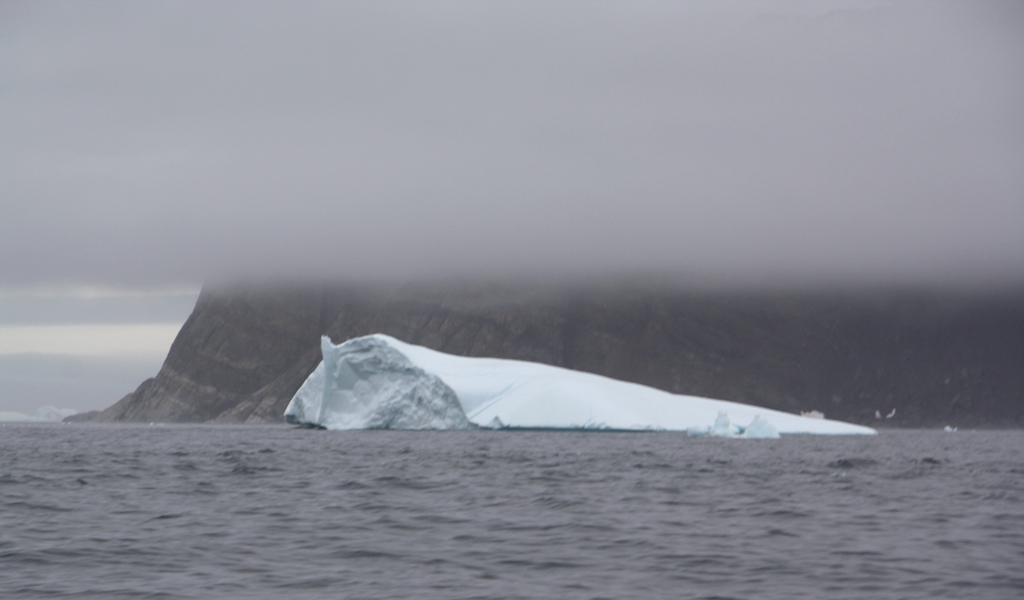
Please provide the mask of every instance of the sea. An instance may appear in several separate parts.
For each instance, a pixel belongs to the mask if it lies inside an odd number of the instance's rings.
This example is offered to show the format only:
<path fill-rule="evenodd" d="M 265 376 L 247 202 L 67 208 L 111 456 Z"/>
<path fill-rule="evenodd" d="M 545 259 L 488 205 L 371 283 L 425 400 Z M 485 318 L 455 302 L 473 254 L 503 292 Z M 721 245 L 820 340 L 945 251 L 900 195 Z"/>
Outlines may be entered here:
<path fill-rule="evenodd" d="M 690 438 L 684 434 L 550 431 L 328 431 L 279 426 L 0 424 L 0 598 L 501 598 L 864 599 L 953 598 L 1024 598 L 1024 431 L 885 430 L 868 437 L 789 436 L 774 440 Z"/>

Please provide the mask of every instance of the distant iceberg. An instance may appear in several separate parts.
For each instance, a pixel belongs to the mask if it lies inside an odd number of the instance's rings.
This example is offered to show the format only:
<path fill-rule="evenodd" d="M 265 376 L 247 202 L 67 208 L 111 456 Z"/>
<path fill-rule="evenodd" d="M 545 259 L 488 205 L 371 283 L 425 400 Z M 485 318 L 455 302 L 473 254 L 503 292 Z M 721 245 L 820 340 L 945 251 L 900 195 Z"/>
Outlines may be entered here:
<path fill-rule="evenodd" d="M 59 408 L 51 406 L 42 406 L 32 415 L 22 413 L 5 411 L 0 411 L 0 422 L 61 422 L 64 418 L 78 413 L 75 409 Z"/>
<path fill-rule="evenodd" d="M 787 434 L 861 435 L 877 433 L 871 428 L 819 418 L 810 418 L 740 403 L 676 394 L 592 374 L 536 363 L 504 359 L 460 357 L 409 344 L 380 333 L 334 345 L 327 336 L 322 338 L 323 360 L 298 390 L 284 412 L 287 422 L 331 429 L 442 429 L 513 428 L 672 431 L 720 437 L 769 438 Z"/>

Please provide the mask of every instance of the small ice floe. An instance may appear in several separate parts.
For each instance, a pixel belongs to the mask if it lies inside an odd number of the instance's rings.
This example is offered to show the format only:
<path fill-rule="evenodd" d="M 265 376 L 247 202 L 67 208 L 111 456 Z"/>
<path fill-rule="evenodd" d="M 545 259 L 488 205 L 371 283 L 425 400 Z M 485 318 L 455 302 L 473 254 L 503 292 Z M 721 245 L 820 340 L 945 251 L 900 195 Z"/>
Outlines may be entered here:
<path fill-rule="evenodd" d="M 775 439 L 780 437 L 778 430 L 765 419 L 759 415 L 756 415 L 749 425 L 742 431 L 740 437 L 751 439 Z"/>
<path fill-rule="evenodd" d="M 485 425 L 481 425 L 481 428 L 488 429 L 503 429 L 507 426 L 502 422 L 498 416 L 495 416 L 489 423 Z"/>
<path fill-rule="evenodd" d="M 768 421 L 760 415 L 755 415 L 750 424 L 745 427 L 741 427 L 731 423 L 726 412 L 720 410 L 713 425 L 709 428 L 691 428 L 686 431 L 689 437 L 708 437 L 754 439 L 775 439 L 780 437 L 778 430 Z"/>
<path fill-rule="evenodd" d="M 958 428 L 947 425 L 948 426 L 945 426 L 943 430 L 946 432 L 956 432 Z"/>
<path fill-rule="evenodd" d="M 709 433 L 710 437 L 735 437 L 739 432 L 739 428 L 731 424 L 729 419 L 727 413 L 723 411 L 719 411 Z"/>
<path fill-rule="evenodd" d="M 817 410 L 812 410 L 810 411 L 801 411 L 800 414 L 803 417 L 814 419 L 824 419 L 825 417 L 824 413 Z"/>

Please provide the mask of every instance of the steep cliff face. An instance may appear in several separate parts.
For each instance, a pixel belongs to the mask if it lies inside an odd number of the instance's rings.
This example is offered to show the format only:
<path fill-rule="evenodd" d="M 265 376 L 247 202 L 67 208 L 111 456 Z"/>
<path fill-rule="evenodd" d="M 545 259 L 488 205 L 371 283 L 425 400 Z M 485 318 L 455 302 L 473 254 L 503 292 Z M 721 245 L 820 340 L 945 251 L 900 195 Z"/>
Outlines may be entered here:
<path fill-rule="evenodd" d="M 313 369 L 320 356 L 314 346 L 320 335 L 319 311 L 321 294 L 317 292 L 291 291 L 261 292 L 257 290 L 234 289 L 229 292 L 203 290 L 193 311 L 174 341 L 162 367 L 156 377 L 143 382 L 138 389 L 98 415 L 98 420 L 122 421 L 203 422 L 219 418 L 228 419 L 231 411 L 254 398 L 278 397 L 301 384 L 304 357 Z M 236 420 L 244 421 L 248 414 Z"/>
<path fill-rule="evenodd" d="M 552 289 L 461 285 L 371 289 L 344 286 L 294 289 L 230 288 L 204 290 L 159 373 L 110 408 L 77 420 L 253 423 L 278 422 L 290 398 L 320 360 L 319 337 L 325 333 L 337 342 L 371 333 L 385 333 L 408 342 L 459 355 L 503 357 L 542 362 L 640 383 L 670 391 L 746 402 L 791 412 L 818 409 L 835 419 L 878 425 L 874 411 L 897 414 L 883 424 L 902 426 L 1024 426 L 1024 306 L 1019 297 L 939 298 L 909 294 L 865 297 L 702 294 L 650 289 Z"/>

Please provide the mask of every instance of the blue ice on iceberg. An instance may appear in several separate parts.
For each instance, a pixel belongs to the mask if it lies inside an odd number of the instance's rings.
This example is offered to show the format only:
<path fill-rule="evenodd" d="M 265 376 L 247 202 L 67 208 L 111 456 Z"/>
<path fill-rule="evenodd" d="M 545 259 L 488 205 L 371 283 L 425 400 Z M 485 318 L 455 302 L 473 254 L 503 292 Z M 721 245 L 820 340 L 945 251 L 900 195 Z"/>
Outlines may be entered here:
<path fill-rule="evenodd" d="M 437 376 L 418 367 L 401 352 L 379 337 L 370 336 L 356 339 L 336 346 L 325 336 L 321 342 L 323 360 L 298 391 L 286 410 L 286 418 L 291 422 L 315 425 L 329 429 L 467 429 L 471 426 L 454 391 Z"/>
<path fill-rule="evenodd" d="M 505 359 L 460 357 L 409 344 L 380 333 L 334 345 L 327 337 L 322 338 L 323 360 L 298 390 L 284 412 L 287 422 L 334 429 L 436 429 L 525 428 L 672 431 L 721 437 L 770 438 L 783 434 L 875 434 L 871 428 L 825 419 L 814 419 L 750 405 L 693 396 L 678 395 L 637 384 L 543 364 Z"/>

